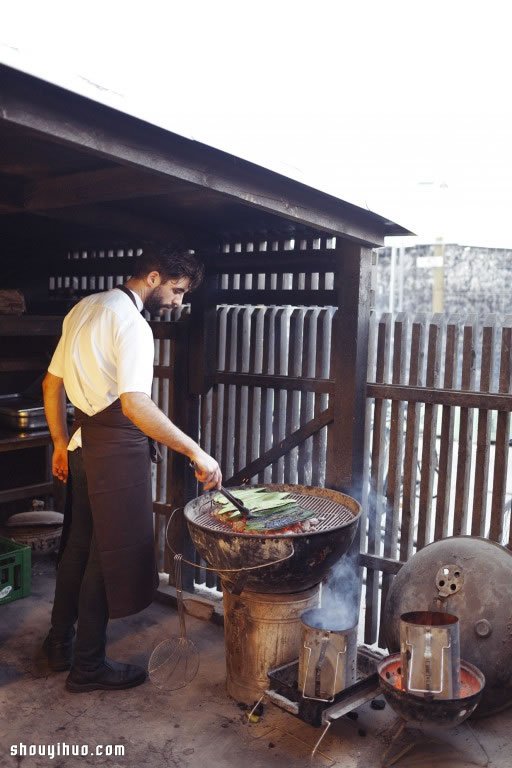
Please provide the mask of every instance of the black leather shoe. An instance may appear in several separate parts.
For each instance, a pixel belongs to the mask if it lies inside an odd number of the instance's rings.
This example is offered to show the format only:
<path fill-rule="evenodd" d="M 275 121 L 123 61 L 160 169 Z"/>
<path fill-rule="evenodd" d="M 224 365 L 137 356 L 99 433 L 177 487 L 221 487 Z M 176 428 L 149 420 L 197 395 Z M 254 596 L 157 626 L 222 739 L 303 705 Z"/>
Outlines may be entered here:
<path fill-rule="evenodd" d="M 72 639 L 60 642 L 55 641 L 48 635 L 43 642 L 42 648 L 48 662 L 49 667 L 53 671 L 64 671 L 70 669 L 72 662 Z"/>
<path fill-rule="evenodd" d="M 66 687 L 69 691 L 76 692 L 86 692 L 96 690 L 118 690 L 125 689 L 137 686 L 143 683 L 146 678 L 146 670 L 138 666 L 112 661 L 107 659 L 103 665 L 97 670 L 93 672 L 83 672 L 75 668 L 72 668 L 66 680 Z"/>

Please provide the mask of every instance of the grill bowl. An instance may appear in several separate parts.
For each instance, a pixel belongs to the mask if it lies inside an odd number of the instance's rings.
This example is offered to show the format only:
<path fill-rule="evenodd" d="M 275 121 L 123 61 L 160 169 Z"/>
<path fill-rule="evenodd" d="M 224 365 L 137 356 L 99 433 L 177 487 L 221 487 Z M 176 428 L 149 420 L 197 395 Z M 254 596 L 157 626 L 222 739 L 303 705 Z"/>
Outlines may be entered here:
<path fill-rule="evenodd" d="M 216 491 L 206 493 L 185 505 L 184 513 L 193 543 L 203 559 L 218 572 L 227 587 L 239 592 L 243 589 L 264 593 L 290 593 L 307 589 L 319 583 L 331 566 L 345 554 L 354 538 L 361 512 L 360 504 L 352 497 L 330 489 L 296 485 L 273 484 L 261 486 L 268 490 L 288 492 L 304 507 L 315 511 L 321 523 L 313 530 L 302 533 L 289 533 L 253 534 L 235 532 L 212 515 L 213 501 Z"/>
<path fill-rule="evenodd" d="M 484 675 L 475 666 L 464 660 L 460 660 L 460 693 L 455 699 L 442 699 L 428 698 L 411 693 L 403 689 L 401 678 L 401 655 L 397 653 L 389 656 L 379 663 L 377 669 L 382 690 L 387 701 L 399 716 L 408 721 L 427 722 L 444 727 L 455 727 L 459 725 L 472 714 L 480 700 L 485 683 Z"/>

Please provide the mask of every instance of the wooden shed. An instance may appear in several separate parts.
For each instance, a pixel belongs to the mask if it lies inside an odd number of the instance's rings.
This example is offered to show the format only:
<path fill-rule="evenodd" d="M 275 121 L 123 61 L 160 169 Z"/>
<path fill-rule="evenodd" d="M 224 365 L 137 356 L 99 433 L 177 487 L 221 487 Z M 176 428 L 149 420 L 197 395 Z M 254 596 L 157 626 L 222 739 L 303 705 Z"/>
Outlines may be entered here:
<path fill-rule="evenodd" d="M 81 296 L 116 285 L 131 274 L 131 265 L 144 241 L 175 242 L 193 250 L 206 264 L 207 278 L 180 317 L 151 322 L 156 339 L 155 400 L 179 426 L 197 438 L 219 460 L 228 484 L 254 478 L 328 486 L 358 496 L 362 473 L 368 332 L 372 293 L 372 248 L 383 245 L 385 235 L 409 234 L 403 228 L 374 213 L 266 169 L 7 66 L 0 65 L 0 176 L 1 288 L 18 288 L 24 293 L 28 311 L 21 316 L 0 315 L 0 395 L 23 391 L 45 370 L 66 309 Z M 0 501 L 2 512 L 33 497 L 52 493 L 47 458 L 49 435 L 43 430 L 19 435 L 1 430 L 2 465 Z M 162 532 L 170 511 L 198 492 L 191 472 L 179 458 L 168 456 L 155 475 L 156 544 L 161 564 L 165 566 Z"/>

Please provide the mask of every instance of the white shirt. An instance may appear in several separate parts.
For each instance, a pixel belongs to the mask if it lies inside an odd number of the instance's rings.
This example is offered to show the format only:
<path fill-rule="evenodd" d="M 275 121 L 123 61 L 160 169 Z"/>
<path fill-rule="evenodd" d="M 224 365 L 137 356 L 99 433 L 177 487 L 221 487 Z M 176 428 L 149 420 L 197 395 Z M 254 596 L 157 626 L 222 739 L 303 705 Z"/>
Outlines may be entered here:
<path fill-rule="evenodd" d="M 80 301 L 64 318 L 62 334 L 48 369 L 50 373 L 63 379 L 67 395 L 72 404 L 88 415 L 94 415 L 106 408 L 126 392 L 142 392 L 150 396 L 153 376 L 154 346 L 153 334 L 149 325 L 139 312 L 143 307 L 141 298 L 132 291 L 137 307 L 124 292 L 114 289 L 110 291 L 89 296 Z M 80 429 L 73 436 L 68 447 L 72 450 L 81 445 Z"/>

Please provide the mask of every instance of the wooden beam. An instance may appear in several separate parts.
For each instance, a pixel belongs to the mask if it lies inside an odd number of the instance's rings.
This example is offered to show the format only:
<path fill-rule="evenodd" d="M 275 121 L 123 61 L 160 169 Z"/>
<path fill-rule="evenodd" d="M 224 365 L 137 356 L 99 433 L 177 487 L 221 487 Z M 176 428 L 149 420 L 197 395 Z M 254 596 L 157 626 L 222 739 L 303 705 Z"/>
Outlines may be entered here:
<path fill-rule="evenodd" d="M 0 119 L 9 125 L 32 131 L 37 135 L 124 165 L 147 169 L 163 176 L 182 180 L 198 187 L 214 190 L 223 196 L 298 223 L 312 226 L 319 230 L 371 245 L 383 245 L 385 235 L 410 234 L 405 230 L 373 213 L 221 151 L 175 134 L 5 66 L 1 66 L 2 90 L 0 97 Z"/>
<path fill-rule="evenodd" d="M 300 378 L 284 376 L 262 374 L 236 373 L 225 371 L 215 373 L 214 379 L 215 383 L 220 383 L 228 385 L 270 388 L 284 390 L 323 393 L 333 394 L 335 389 L 335 384 L 333 380 L 321 379 Z"/>
<path fill-rule="evenodd" d="M 110 248 L 122 248 L 133 247 L 133 238 L 121 236 L 118 231 L 111 238 L 102 230 L 91 228 L 90 224 L 85 226 L 71 222 L 62 221 L 32 213 L 17 213 L 0 217 L 0 228 L 2 243 L 1 261 L 5 263 L 7 254 L 23 259 L 26 265 L 30 261 L 30 270 L 39 270 L 37 274 L 48 275 L 47 266 L 62 264 L 71 245 L 76 250 L 98 250 L 105 247 L 106 236 Z"/>
<path fill-rule="evenodd" d="M 249 272 L 258 273 L 274 273 L 278 275 L 285 273 L 295 273 L 317 271 L 333 271 L 336 260 L 336 251 L 332 249 L 307 249 L 302 250 L 297 247 L 291 250 L 269 251 L 259 251 L 224 253 L 212 249 L 202 254 L 207 270 L 232 274 Z M 273 236 L 254 238 L 256 245 L 259 240 L 272 240 Z"/>
<path fill-rule="evenodd" d="M 219 304 L 258 305 L 271 306 L 275 305 L 284 306 L 337 306 L 338 297 L 335 291 L 331 290 L 262 290 L 230 289 L 228 290 L 219 290 L 216 297 Z"/>
<path fill-rule="evenodd" d="M 512 412 L 512 395 L 500 393 L 489 393 L 464 390 L 450 390 L 427 387 L 413 387 L 400 385 L 368 383 L 366 389 L 367 397 L 414 403 L 423 403 L 431 405 L 456 406 L 467 408 L 473 408 L 506 412 Z"/>
<path fill-rule="evenodd" d="M 179 228 L 160 220 L 156 220 L 149 217 L 131 212 L 126 212 L 113 207 L 106 207 L 98 204 L 72 208 L 62 208 L 36 212 L 38 215 L 88 226 L 92 229 L 105 230 L 123 237 L 132 236 L 143 239 L 166 241 L 184 237 L 184 232 Z"/>
<path fill-rule="evenodd" d="M 281 441 L 264 454 L 228 479 L 225 484 L 235 485 L 246 482 L 252 477 L 259 473 L 268 466 L 276 461 L 301 443 L 324 427 L 332 422 L 333 418 L 333 411 L 330 406 L 317 416 Z"/>
<path fill-rule="evenodd" d="M 19 500 L 27 498 L 36 497 L 53 494 L 54 488 L 53 482 L 45 482 L 21 487 L 13 489 L 0 491 L 0 504 Z"/>
<path fill-rule="evenodd" d="M 24 188 L 23 180 L 0 173 L 0 214 L 5 214 L 18 213 L 23 210 Z"/>
<path fill-rule="evenodd" d="M 359 553 L 358 557 L 359 559 L 359 565 L 373 571 L 380 571 L 386 574 L 394 575 L 397 574 L 405 563 L 401 561 L 394 560 L 389 558 L 363 553 Z"/>
<path fill-rule="evenodd" d="M 43 211 L 110 201 L 117 201 L 156 195 L 162 195 L 171 191 L 174 185 L 172 181 L 164 177 L 126 167 L 110 167 L 104 169 L 60 176 L 34 181 L 24 187 L 24 208 L 29 211 Z"/>

